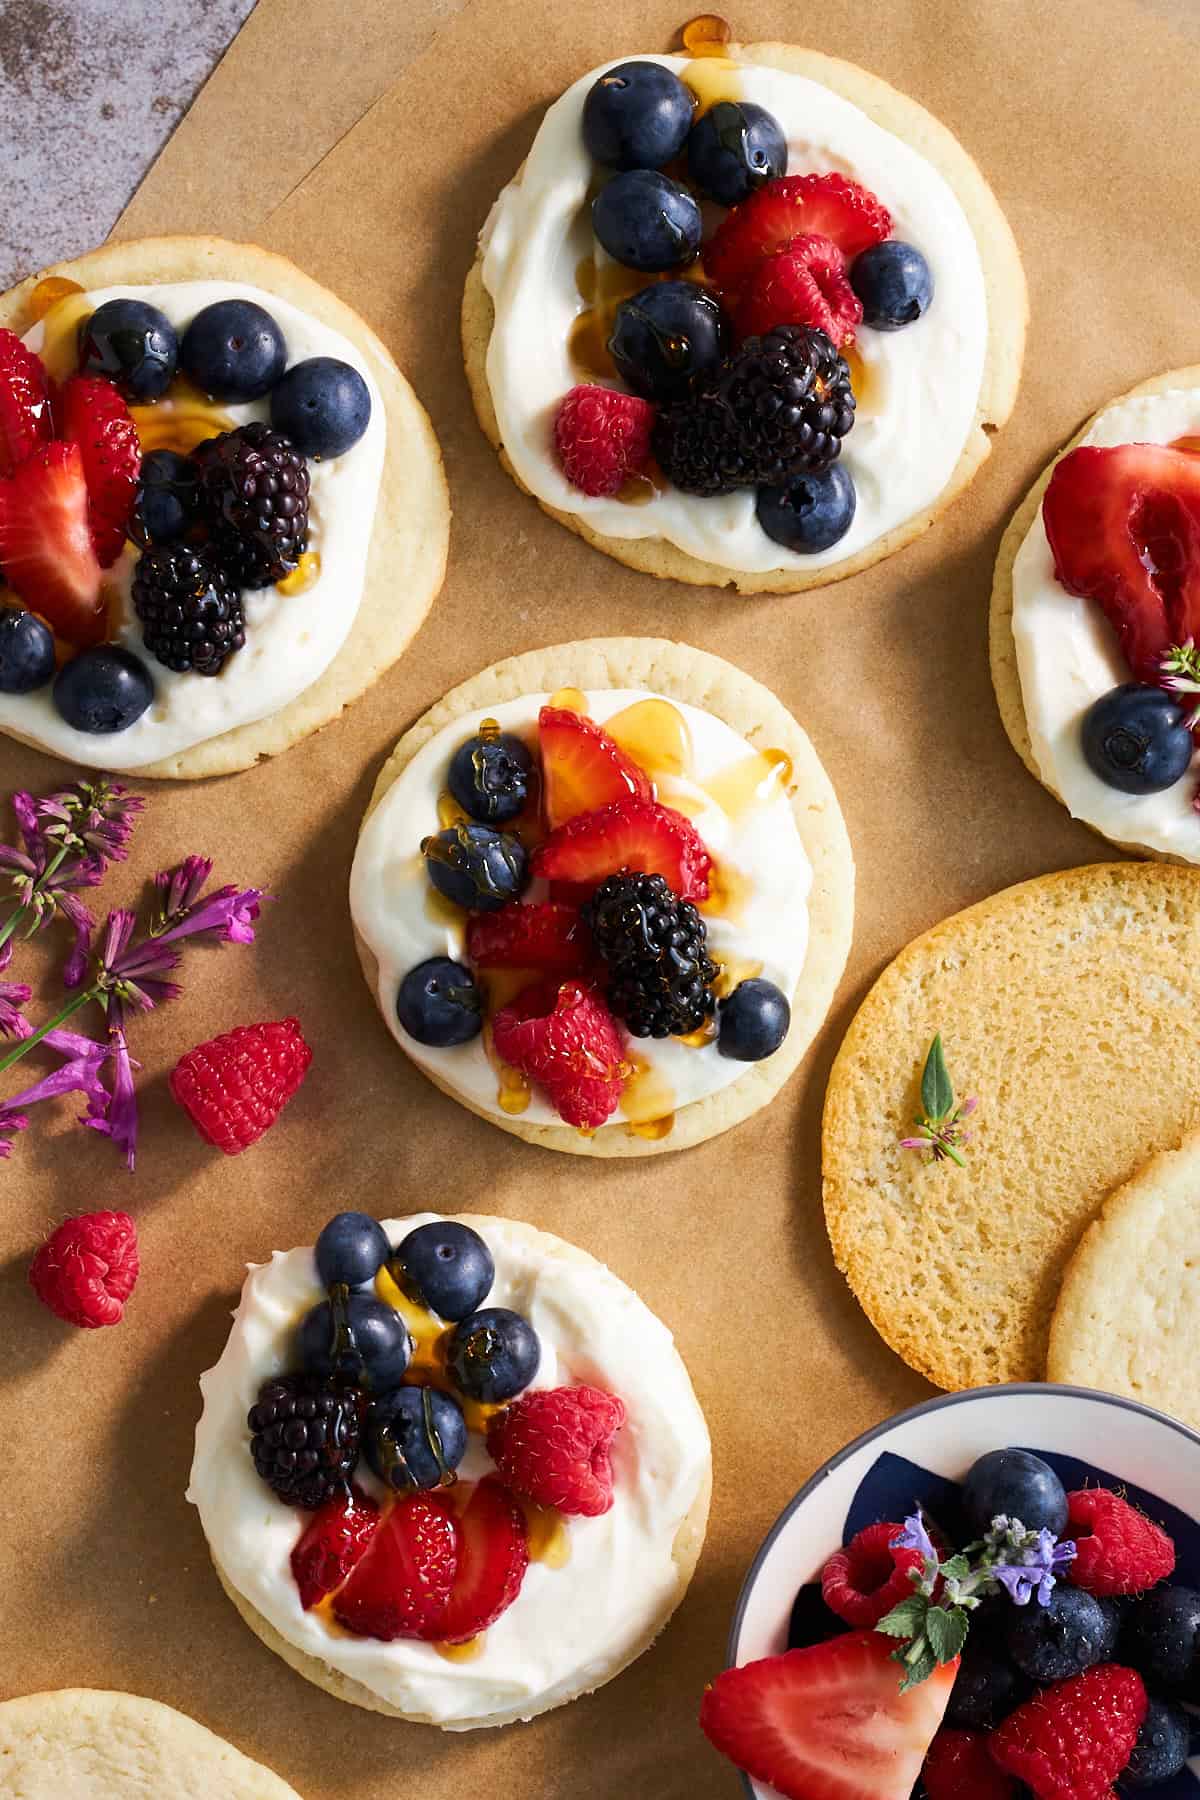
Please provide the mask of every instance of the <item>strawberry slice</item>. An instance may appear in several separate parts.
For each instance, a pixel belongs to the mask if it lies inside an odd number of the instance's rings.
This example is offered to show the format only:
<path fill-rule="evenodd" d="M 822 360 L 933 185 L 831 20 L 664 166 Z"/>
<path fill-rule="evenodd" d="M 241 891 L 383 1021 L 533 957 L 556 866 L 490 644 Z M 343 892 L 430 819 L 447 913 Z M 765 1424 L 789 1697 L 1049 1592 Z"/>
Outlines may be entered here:
<path fill-rule="evenodd" d="M 8 477 L 41 444 L 49 440 L 52 430 L 46 375 L 40 360 L 12 331 L 0 328 L 0 477 Z"/>
<path fill-rule="evenodd" d="M 541 1087 L 565 1123 L 581 1129 L 594 1129 L 608 1121 L 619 1102 L 626 1074 L 623 1045 L 615 1020 L 596 991 L 580 981 L 547 982 L 526 988 L 512 1002 L 498 1010 L 492 1022 L 494 1046 L 499 1056 Z"/>
<path fill-rule="evenodd" d="M 522 1507 L 494 1475 L 478 1481 L 460 1518 L 458 1567 L 448 1605 L 441 1622 L 440 1639 L 449 1644 L 468 1642 L 493 1623 L 513 1602 L 519 1593 L 528 1564 L 527 1527 Z"/>
<path fill-rule="evenodd" d="M 379 1507 L 373 1499 L 355 1488 L 346 1496 L 329 1502 L 313 1513 L 309 1524 L 292 1551 L 291 1566 L 304 1609 L 309 1609 L 340 1587 L 369 1545 L 379 1523 Z"/>
<path fill-rule="evenodd" d="M 1117 634 L 1124 655 L 1136 679 L 1153 684 L 1162 680 L 1161 660 L 1170 649 L 1200 635 L 1200 458 L 1187 451 L 1145 443 L 1109 448 L 1081 446 L 1061 458 L 1043 498 L 1043 519 L 1058 579 L 1068 592 L 1098 604 Z"/>
<path fill-rule="evenodd" d="M 354 1634 L 389 1641 L 400 1638 L 439 1640 L 459 1561 L 459 1533 L 453 1503 L 442 1493 L 418 1493 L 393 1505 L 375 1531 L 364 1555 L 359 1558 L 333 1600 L 337 1621 Z"/>
<path fill-rule="evenodd" d="M 0 480 L 0 569 L 26 606 L 42 615 L 58 635 L 78 647 L 96 644 L 106 636 L 106 617 L 100 587 L 100 567 L 93 548 L 88 521 L 88 497 L 81 451 L 77 445 L 54 442 L 32 452 L 7 480 Z"/>
<path fill-rule="evenodd" d="M 839 173 L 779 177 L 770 181 L 730 211 L 702 251 L 706 275 L 723 289 L 741 289 L 761 259 L 788 247 L 797 237 L 815 234 L 831 240 L 848 263 L 869 246 L 890 236 L 892 217 L 870 191 Z"/>
<path fill-rule="evenodd" d="M 900 1694 L 901 1672 L 891 1655 L 895 1643 L 875 1633 L 864 1630 L 724 1671 L 704 1693 L 699 1723 L 712 1744 L 748 1774 L 792 1800 L 909 1800 L 927 1751 L 943 1719 L 959 1662 L 939 1666 L 927 1681 Z"/>
<path fill-rule="evenodd" d="M 852 342 L 864 310 L 848 279 L 844 257 L 832 239 L 817 235 L 806 235 L 793 241 L 788 248 L 761 260 L 753 270 L 735 314 L 736 331 L 742 337 L 764 333 L 778 325 L 809 325 L 824 331 L 839 349 Z"/>
<path fill-rule="evenodd" d="M 630 798 L 575 817 L 552 833 L 534 853 L 531 865 L 533 876 L 593 889 L 608 876 L 624 869 L 662 874 L 679 897 L 697 902 L 707 897 L 711 859 L 697 831 L 682 814 L 650 800 Z"/>
<path fill-rule="evenodd" d="M 549 902 L 537 904 L 512 904 L 497 912 L 472 915 L 467 928 L 467 955 L 472 964 L 479 968 L 509 967 L 542 970 L 564 975 L 584 973 L 592 959 L 590 935 L 576 906 Z"/>
<path fill-rule="evenodd" d="M 626 798 L 653 799 L 652 787 L 646 775 L 591 718 L 565 709 L 543 706 L 538 717 L 546 820 L 552 830 L 578 815 Z"/>
<path fill-rule="evenodd" d="M 88 493 L 90 530 L 100 567 L 110 567 L 123 550 L 132 513 L 141 457 L 137 427 L 115 385 L 103 376 L 73 375 L 59 391 L 57 408 L 62 437 L 80 447 Z"/>

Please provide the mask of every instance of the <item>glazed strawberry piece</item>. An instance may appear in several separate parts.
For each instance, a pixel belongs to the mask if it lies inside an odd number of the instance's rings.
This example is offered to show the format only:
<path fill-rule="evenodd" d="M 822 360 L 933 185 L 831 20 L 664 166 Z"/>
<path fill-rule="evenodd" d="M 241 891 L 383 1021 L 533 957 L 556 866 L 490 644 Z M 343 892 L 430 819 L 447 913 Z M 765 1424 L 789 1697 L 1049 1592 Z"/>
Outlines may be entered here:
<path fill-rule="evenodd" d="M 307 1611 L 341 1586 L 367 1549 L 379 1524 L 379 1507 L 372 1498 L 353 1488 L 348 1495 L 329 1502 L 312 1514 L 309 1524 L 292 1551 L 290 1566 L 300 1594 L 302 1607 Z"/>
<path fill-rule="evenodd" d="M 97 644 L 105 638 L 107 622 L 101 591 L 101 573 L 89 527 L 88 492 L 82 455 L 77 445 L 54 441 L 28 454 L 9 478 L 0 481 L 0 566 L 9 585 L 28 608 L 42 615 L 57 635 L 79 647 Z"/>
<path fill-rule="evenodd" d="M 442 1641 L 452 1644 L 469 1641 L 490 1626 L 518 1597 L 528 1565 L 527 1529 L 524 1514 L 515 1498 L 496 1477 L 488 1476 L 477 1483 L 459 1519 L 458 1562 L 453 1588 L 437 1634 Z"/>
<path fill-rule="evenodd" d="M 815 235 L 832 241 L 847 262 L 891 234 L 891 216 L 870 191 L 843 175 L 832 173 L 781 177 L 771 181 L 729 212 L 702 252 L 706 275 L 722 288 L 737 290 L 745 285 L 760 260 L 787 248 L 798 238 Z"/>
<path fill-rule="evenodd" d="M 629 798 L 652 800 L 651 782 L 642 771 L 593 720 L 581 714 L 547 705 L 540 710 L 539 725 L 544 807 L 547 822 L 553 830 L 575 816 Z"/>
<path fill-rule="evenodd" d="M 353 1634 L 389 1641 L 401 1638 L 440 1640 L 459 1565 L 459 1532 L 453 1505 L 442 1493 L 419 1493 L 392 1506 L 373 1533 L 365 1550 L 334 1597 L 334 1614 L 340 1624 Z"/>
<path fill-rule="evenodd" d="M 508 967 L 535 970 L 563 975 L 584 974 L 592 959 L 590 935 L 577 906 L 554 902 L 530 904 L 516 903 L 493 913 L 471 915 L 467 930 L 467 955 L 473 967 L 484 969 Z"/>
<path fill-rule="evenodd" d="M 533 876 L 593 889 L 610 875 L 625 870 L 661 874 L 679 897 L 696 902 L 707 898 L 711 859 L 697 831 L 682 814 L 650 800 L 624 800 L 573 818 L 551 835 L 533 854 L 531 865 Z"/>
<path fill-rule="evenodd" d="M 39 358 L 25 346 L 16 334 L 6 329 L 0 329 L 0 477 L 10 477 L 20 464 L 51 437 L 51 416 L 45 372 Z"/>
<path fill-rule="evenodd" d="M 80 446 L 88 495 L 92 541 L 101 567 L 111 566 L 123 550 L 132 513 L 141 460 L 137 428 L 124 401 L 114 384 L 104 377 L 76 375 L 69 378 L 58 393 L 57 409 L 62 437 Z"/>
<path fill-rule="evenodd" d="M 624 1048 L 614 1019 L 594 987 L 575 979 L 560 983 L 542 982 L 524 990 L 514 1001 L 499 1010 L 491 1023 L 496 1054 L 540 1086 L 565 1123 L 581 1129 L 594 1129 L 605 1123 L 618 1106 L 625 1078 Z"/>
<path fill-rule="evenodd" d="M 620 1397 L 587 1385 L 577 1387 L 529 1390 L 493 1419 L 486 1435 L 488 1451 L 511 1490 L 543 1507 L 553 1507 L 565 1515 L 599 1516 L 610 1510 L 613 1503 L 612 1443 L 627 1417 Z"/>
<path fill-rule="evenodd" d="M 852 342 L 864 311 L 850 284 L 843 255 L 831 239 L 817 235 L 806 235 L 795 240 L 784 250 L 762 259 L 751 273 L 734 318 L 739 337 L 762 334 L 779 325 L 808 325 L 824 331 L 839 349 Z"/>

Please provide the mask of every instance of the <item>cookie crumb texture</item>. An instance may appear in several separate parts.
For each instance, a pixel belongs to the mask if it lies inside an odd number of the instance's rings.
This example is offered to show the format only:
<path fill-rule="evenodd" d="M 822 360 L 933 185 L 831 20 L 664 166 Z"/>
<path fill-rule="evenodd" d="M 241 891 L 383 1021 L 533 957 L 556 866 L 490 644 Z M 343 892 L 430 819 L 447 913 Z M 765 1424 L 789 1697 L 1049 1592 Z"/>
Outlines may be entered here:
<path fill-rule="evenodd" d="M 874 986 L 852 1025 L 832 1072 L 824 1118 L 825 1211 L 835 1259 L 878 1332 L 913 1367 L 946 1390 L 1045 1377 L 1051 1320 L 1067 1265 L 1106 1197 L 1157 1150 L 1175 1146 L 1200 1118 L 1200 873 L 1162 866 L 1099 864 L 1021 883 L 945 921 L 907 947 Z M 899 1148 L 919 1108 L 918 1083 L 925 1050 L 940 1029 L 958 1092 L 979 1096 L 963 1170 Z"/>

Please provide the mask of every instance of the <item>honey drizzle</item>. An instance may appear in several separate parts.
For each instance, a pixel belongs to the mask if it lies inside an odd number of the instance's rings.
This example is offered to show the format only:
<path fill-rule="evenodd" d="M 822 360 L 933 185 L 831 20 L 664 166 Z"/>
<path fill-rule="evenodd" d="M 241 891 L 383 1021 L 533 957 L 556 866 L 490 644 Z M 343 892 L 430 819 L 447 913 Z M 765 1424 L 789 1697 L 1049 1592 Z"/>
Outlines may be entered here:
<path fill-rule="evenodd" d="M 561 1513 L 552 1507 L 543 1507 L 523 1498 L 520 1503 L 525 1516 L 528 1554 L 531 1561 L 555 1570 L 563 1568 L 570 1559 L 571 1544 L 566 1522 Z"/>
<path fill-rule="evenodd" d="M 608 348 L 618 309 L 622 302 L 656 282 L 684 279 L 708 286 L 701 262 L 695 261 L 687 268 L 654 273 L 631 270 L 613 261 L 596 262 L 592 255 L 582 257 L 576 267 L 576 285 L 584 306 L 573 322 L 568 333 L 568 353 L 577 373 L 585 379 L 607 381 L 616 379 L 616 368 Z"/>
<path fill-rule="evenodd" d="M 690 732 L 683 714 L 667 700 L 654 697 L 630 704 L 605 721 L 604 731 L 653 779 L 660 776 L 684 776 L 692 764 L 692 748 Z"/>
<path fill-rule="evenodd" d="M 626 1121 L 630 1134 L 654 1141 L 660 1140 L 668 1135 L 674 1124 L 676 1097 L 673 1089 L 662 1073 L 632 1049 L 627 1055 L 625 1076 L 620 1101 L 620 1110 Z"/>
<path fill-rule="evenodd" d="M 412 1342 L 412 1353 L 403 1378 L 404 1384 L 430 1386 L 453 1395 L 462 1410 L 467 1429 L 483 1435 L 490 1420 L 502 1407 L 477 1401 L 459 1393 L 450 1378 L 447 1361 L 449 1341 L 453 1328 L 410 1297 L 389 1265 L 385 1264 L 376 1274 L 375 1289 L 380 1301 L 398 1312 L 407 1326 Z"/>

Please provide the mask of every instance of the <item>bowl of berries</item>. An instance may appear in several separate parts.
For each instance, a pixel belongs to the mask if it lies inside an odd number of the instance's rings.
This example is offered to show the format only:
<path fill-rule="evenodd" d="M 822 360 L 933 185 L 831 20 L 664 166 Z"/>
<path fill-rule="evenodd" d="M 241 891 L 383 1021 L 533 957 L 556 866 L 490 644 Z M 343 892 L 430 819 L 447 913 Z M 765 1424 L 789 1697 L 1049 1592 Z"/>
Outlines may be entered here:
<path fill-rule="evenodd" d="M 780 1514 L 751 1565 L 736 1607 L 726 1668 L 703 1695 L 700 1724 L 714 1746 L 736 1763 L 753 1800 L 1100 1800 L 1149 1791 L 1166 1800 L 1200 1799 L 1200 1435 L 1169 1417 L 1122 1398 L 1082 1389 L 1032 1383 L 941 1396 L 887 1421 L 850 1444 L 820 1469 Z"/>

